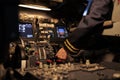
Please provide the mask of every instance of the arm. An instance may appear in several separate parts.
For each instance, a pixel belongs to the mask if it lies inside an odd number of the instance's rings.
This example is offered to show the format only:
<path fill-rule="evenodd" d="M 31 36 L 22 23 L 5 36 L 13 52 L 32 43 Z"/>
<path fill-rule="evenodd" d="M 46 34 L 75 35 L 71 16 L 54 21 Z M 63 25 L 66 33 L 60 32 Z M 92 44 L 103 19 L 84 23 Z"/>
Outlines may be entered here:
<path fill-rule="evenodd" d="M 86 42 L 87 39 L 88 41 L 88 37 L 89 37 L 94 34 L 100 33 L 102 30 L 104 21 L 107 20 L 109 14 L 113 12 L 111 10 L 112 4 L 112 0 L 93 0 L 93 2 L 89 11 L 90 11 L 88 15 L 84 17 L 83 17 L 78 26 L 76 30 L 74 30 L 64 42 L 64 46 L 63 46 L 65 50 L 66 51 L 68 51 L 66 52 L 71 54 L 69 55 L 74 55 L 78 53 L 81 48 L 83 47 Z"/>

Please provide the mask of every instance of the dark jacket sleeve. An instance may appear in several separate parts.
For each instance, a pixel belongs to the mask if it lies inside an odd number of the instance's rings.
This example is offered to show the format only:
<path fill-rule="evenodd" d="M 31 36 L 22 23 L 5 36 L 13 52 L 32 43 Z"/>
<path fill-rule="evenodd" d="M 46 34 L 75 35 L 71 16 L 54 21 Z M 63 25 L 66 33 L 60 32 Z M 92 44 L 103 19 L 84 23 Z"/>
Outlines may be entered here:
<path fill-rule="evenodd" d="M 114 6 L 111 4 L 113 4 L 112 0 L 93 0 L 92 4 L 90 8 L 89 13 L 87 16 L 83 17 L 78 26 L 77 29 L 74 30 L 64 42 L 64 49 L 69 53 L 72 55 L 73 55 L 79 52 L 79 51 L 84 45 L 88 39 L 88 37 L 89 37 L 94 34 L 98 34 L 101 33 L 101 32 L 103 28 L 103 26 L 102 26 L 104 21 L 110 16 L 107 16 L 111 13 L 112 13 L 111 7 Z"/>

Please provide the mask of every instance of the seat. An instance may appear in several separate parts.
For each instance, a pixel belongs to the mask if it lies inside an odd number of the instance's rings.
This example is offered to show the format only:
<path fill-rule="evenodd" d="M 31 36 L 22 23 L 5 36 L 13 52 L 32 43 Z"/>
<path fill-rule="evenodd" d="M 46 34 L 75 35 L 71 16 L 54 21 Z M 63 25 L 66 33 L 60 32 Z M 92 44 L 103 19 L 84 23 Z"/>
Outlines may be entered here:
<path fill-rule="evenodd" d="M 105 28 L 102 34 L 102 35 L 111 36 L 120 36 L 120 5 L 118 1 L 119 0 L 114 0 L 114 5 L 113 9 L 112 16 L 111 20 L 107 21 L 105 21 L 103 25 Z M 113 26 L 109 28 L 108 27 L 108 26 Z"/>

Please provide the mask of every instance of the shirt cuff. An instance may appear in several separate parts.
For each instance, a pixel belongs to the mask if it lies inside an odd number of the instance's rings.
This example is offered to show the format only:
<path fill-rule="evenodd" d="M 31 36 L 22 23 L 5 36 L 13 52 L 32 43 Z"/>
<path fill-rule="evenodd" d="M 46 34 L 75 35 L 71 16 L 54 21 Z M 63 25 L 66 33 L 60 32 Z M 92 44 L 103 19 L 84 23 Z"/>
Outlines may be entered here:
<path fill-rule="evenodd" d="M 67 38 L 64 42 L 64 46 L 63 46 L 67 53 L 71 55 L 72 56 L 77 54 L 78 53 L 80 49 L 79 49 L 72 45 L 68 39 Z"/>

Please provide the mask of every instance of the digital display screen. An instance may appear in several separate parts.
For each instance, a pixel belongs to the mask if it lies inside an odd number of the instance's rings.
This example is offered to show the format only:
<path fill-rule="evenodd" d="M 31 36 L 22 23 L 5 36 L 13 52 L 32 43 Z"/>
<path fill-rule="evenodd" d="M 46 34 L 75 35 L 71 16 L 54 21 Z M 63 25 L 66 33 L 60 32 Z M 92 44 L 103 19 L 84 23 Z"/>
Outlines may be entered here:
<path fill-rule="evenodd" d="M 23 38 L 33 38 L 33 30 L 32 23 L 19 23 L 19 35 Z"/>
<path fill-rule="evenodd" d="M 60 26 L 58 27 L 57 28 L 57 37 L 60 38 L 66 38 L 68 35 L 68 33 L 65 27 L 64 26 Z"/>

